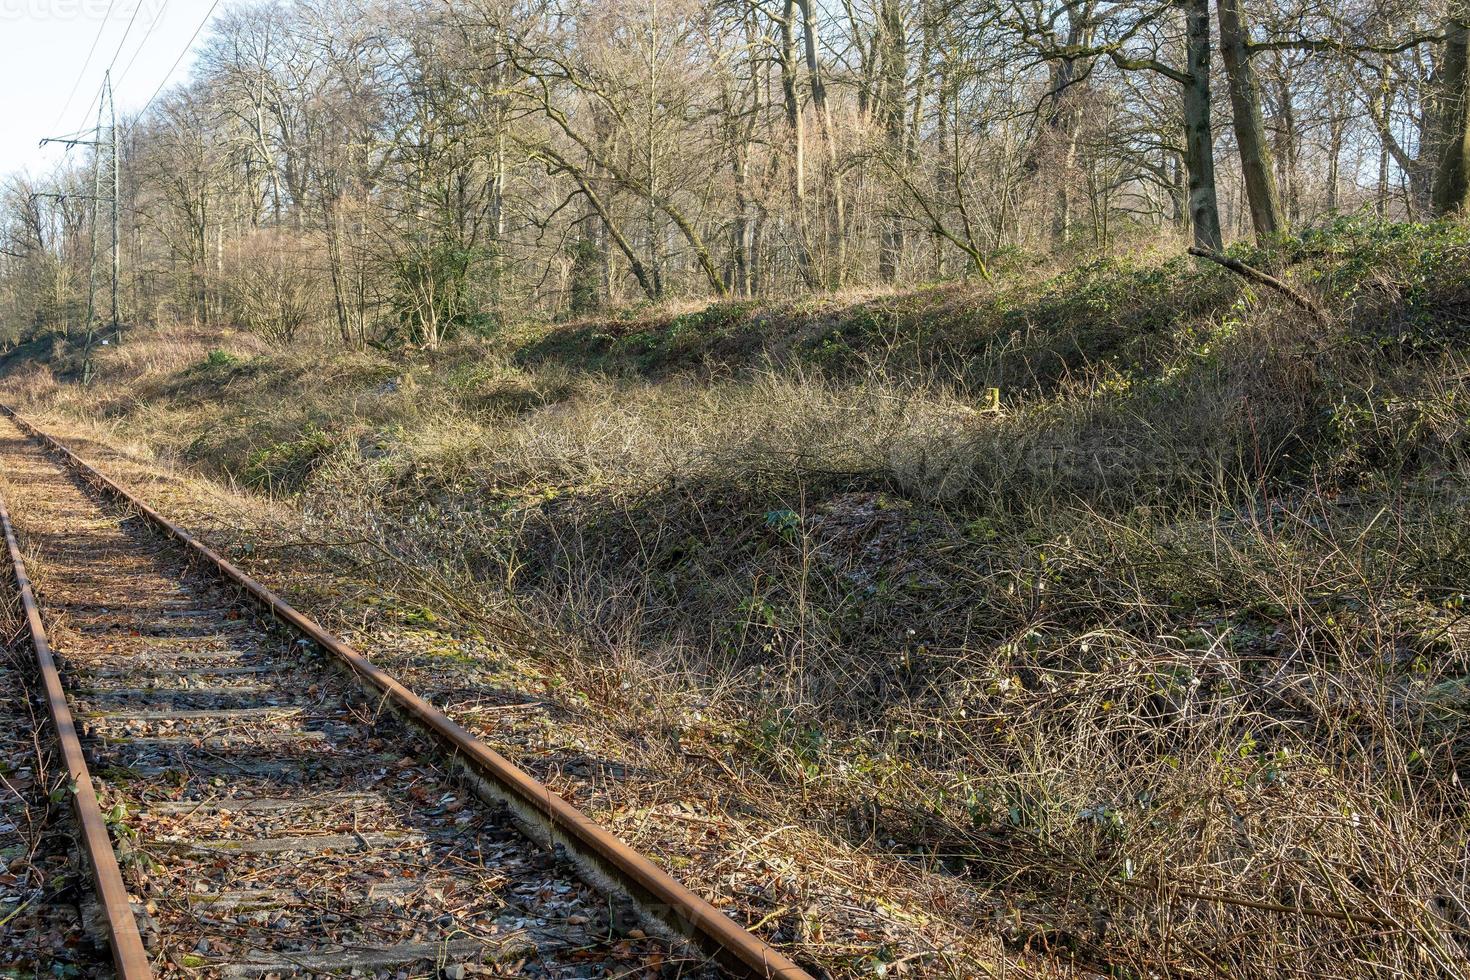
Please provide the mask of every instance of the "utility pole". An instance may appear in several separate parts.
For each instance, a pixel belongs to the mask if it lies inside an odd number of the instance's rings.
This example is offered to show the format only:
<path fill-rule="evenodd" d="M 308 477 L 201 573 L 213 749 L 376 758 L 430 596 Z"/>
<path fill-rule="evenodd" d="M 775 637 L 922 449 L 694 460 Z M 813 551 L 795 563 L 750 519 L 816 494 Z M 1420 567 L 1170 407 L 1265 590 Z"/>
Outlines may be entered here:
<path fill-rule="evenodd" d="M 104 95 L 109 109 L 112 176 L 112 191 L 111 195 L 112 209 L 111 223 L 112 227 L 112 329 L 117 342 L 121 342 L 121 334 L 119 312 L 120 267 L 120 171 L 119 138 L 115 102 L 109 69 L 104 78 Z"/>
<path fill-rule="evenodd" d="M 97 233 L 99 212 L 98 204 L 102 195 L 102 180 L 100 148 L 94 141 L 92 154 L 93 192 L 91 203 L 90 225 L 91 253 L 89 271 L 89 284 L 86 326 L 86 347 L 89 352 L 93 342 L 96 317 L 97 266 L 98 256 L 98 237 Z M 101 135 L 102 106 L 99 100 L 95 134 Z"/>
<path fill-rule="evenodd" d="M 120 307 L 120 142 L 110 70 L 105 74 L 98 104 L 96 125 L 91 133 L 92 139 L 66 138 L 42 139 L 40 145 L 55 143 L 69 146 L 89 146 L 93 152 L 93 192 L 88 198 L 91 203 L 91 257 L 89 274 L 87 325 L 86 330 L 87 372 L 90 376 L 90 352 L 95 340 L 99 216 L 99 204 L 105 201 L 111 203 L 111 328 L 116 339 L 121 342 Z M 31 196 L 63 200 L 80 196 L 51 193 L 38 193 Z M 110 172 L 105 176 L 102 161 L 106 150 Z M 104 115 L 108 120 L 108 130 L 104 136 L 103 123 Z M 108 194 L 103 194 L 104 180 L 110 185 Z"/>

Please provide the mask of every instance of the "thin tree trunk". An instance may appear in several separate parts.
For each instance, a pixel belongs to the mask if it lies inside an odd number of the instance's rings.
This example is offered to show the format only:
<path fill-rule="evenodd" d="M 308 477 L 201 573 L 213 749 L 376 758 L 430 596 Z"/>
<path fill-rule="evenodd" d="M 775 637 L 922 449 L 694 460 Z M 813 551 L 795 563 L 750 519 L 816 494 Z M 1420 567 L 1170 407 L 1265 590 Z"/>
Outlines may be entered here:
<path fill-rule="evenodd" d="M 954 182 L 954 171 L 950 148 L 951 139 L 949 129 L 950 95 L 949 62 L 946 58 L 937 87 L 938 99 L 938 120 L 935 138 L 937 150 L 932 194 L 939 220 L 936 224 L 942 224 L 947 217 L 945 203 L 950 187 Z M 945 273 L 945 256 L 943 248 L 944 237 L 937 231 L 931 230 L 934 258 L 934 275 L 941 279 Z"/>
<path fill-rule="evenodd" d="M 785 0 L 779 26 L 780 39 L 779 65 L 787 125 L 792 140 L 790 185 L 793 213 L 792 219 L 796 238 L 796 258 L 798 273 L 803 281 L 809 288 L 817 285 L 811 269 L 811 255 L 806 226 L 805 147 L 804 121 L 799 99 L 796 74 L 797 54 L 795 34 L 796 0 Z"/>
<path fill-rule="evenodd" d="M 1278 135 L 1279 154 L 1277 160 L 1280 174 L 1279 183 L 1282 189 L 1281 195 L 1284 220 L 1287 224 L 1295 224 L 1300 220 L 1301 206 L 1301 177 L 1300 154 L 1301 142 L 1291 88 L 1283 78 L 1278 85 L 1278 105 L 1280 120 Z"/>
<path fill-rule="evenodd" d="M 894 167 L 908 169 L 904 123 L 907 65 L 905 32 L 901 11 L 896 0 L 883 0 L 880 28 L 884 41 L 881 50 L 879 94 L 886 150 L 892 157 Z M 880 281 L 890 284 L 896 279 L 904 247 L 904 233 L 900 216 L 890 208 L 882 214 L 878 269 Z"/>
<path fill-rule="evenodd" d="M 1252 224 L 1258 240 L 1276 234 L 1281 228 L 1281 214 L 1271 155 L 1267 141 L 1257 81 L 1248 44 L 1248 28 L 1240 0 L 1217 0 L 1221 51 L 1226 69 L 1236 137 Z"/>
<path fill-rule="evenodd" d="M 601 219 L 603 228 L 629 262 L 631 271 L 648 298 L 656 302 L 660 297 L 660 288 L 623 234 L 616 226 L 608 209 L 592 187 L 582 172 L 559 159 L 557 163 L 563 166 L 577 184 L 585 199 Z"/>
<path fill-rule="evenodd" d="M 816 113 L 822 137 L 824 158 L 824 186 L 829 206 L 826 225 L 828 260 L 831 266 L 831 282 L 840 287 L 846 275 L 847 229 L 846 205 L 842 177 L 838 163 L 836 137 L 817 45 L 818 30 L 814 16 L 812 0 L 797 0 L 802 14 L 805 59 L 812 92 L 813 107 Z"/>
<path fill-rule="evenodd" d="M 1379 217 L 1387 216 L 1389 195 L 1389 181 L 1391 152 L 1389 142 L 1385 133 L 1380 130 L 1380 148 L 1378 166 L 1376 209 Z M 1386 117 L 1388 98 L 1386 92 L 1378 96 Z"/>
<path fill-rule="evenodd" d="M 1339 114 L 1333 120 L 1330 127 L 1328 152 L 1329 156 L 1329 167 L 1327 176 L 1326 205 L 1329 215 L 1337 213 L 1340 207 L 1340 162 L 1345 124 L 1345 119 Z"/>
<path fill-rule="evenodd" d="M 1063 59 L 1053 63 L 1051 87 L 1047 97 L 1049 107 L 1047 126 L 1053 150 L 1059 146 L 1061 151 L 1052 167 L 1055 184 L 1052 221 L 1050 231 L 1053 245 L 1064 245 L 1071 234 L 1071 197 L 1070 188 L 1079 148 L 1081 116 L 1077 101 L 1071 90 L 1078 82 L 1079 71 L 1086 73 L 1091 66 L 1073 59 Z M 1083 20 L 1077 20 L 1069 26 L 1066 43 L 1071 46 L 1090 43 L 1091 29 Z"/>
<path fill-rule="evenodd" d="M 750 233 L 748 178 L 748 156 L 745 145 L 734 147 L 732 154 L 732 164 L 735 198 L 735 212 L 731 227 L 730 240 L 732 268 L 728 283 L 735 295 L 750 295 L 749 243 Z"/>

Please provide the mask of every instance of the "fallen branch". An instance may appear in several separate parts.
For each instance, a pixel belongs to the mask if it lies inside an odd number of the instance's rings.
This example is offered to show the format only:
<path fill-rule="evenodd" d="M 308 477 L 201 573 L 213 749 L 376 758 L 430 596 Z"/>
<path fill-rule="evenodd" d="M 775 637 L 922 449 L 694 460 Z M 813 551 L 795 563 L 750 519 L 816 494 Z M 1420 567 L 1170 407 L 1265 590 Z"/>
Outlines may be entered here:
<path fill-rule="evenodd" d="M 1188 250 L 1189 254 L 1218 264 L 1250 282 L 1270 288 L 1280 293 L 1292 303 L 1309 314 L 1320 323 L 1326 324 L 1327 320 L 1325 313 L 1308 298 L 1279 279 L 1235 259 L 1198 246 L 1191 246 Z"/>

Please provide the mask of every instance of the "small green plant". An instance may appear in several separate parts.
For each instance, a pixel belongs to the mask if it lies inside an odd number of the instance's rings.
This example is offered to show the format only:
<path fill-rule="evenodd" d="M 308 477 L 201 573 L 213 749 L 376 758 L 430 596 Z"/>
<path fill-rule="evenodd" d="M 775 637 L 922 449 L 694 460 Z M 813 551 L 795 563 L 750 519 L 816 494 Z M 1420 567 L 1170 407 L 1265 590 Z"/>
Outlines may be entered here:
<path fill-rule="evenodd" d="M 334 444 L 328 434 L 309 424 L 300 437 L 269 445 L 252 453 L 242 475 L 245 483 L 253 487 L 292 490 L 302 487 L 314 470 L 331 450 Z"/>
<path fill-rule="evenodd" d="M 765 526 L 779 533 L 790 540 L 801 528 L 801 516 L 792 510 L 783 508 L 769 511 L 765 514 Z"/>

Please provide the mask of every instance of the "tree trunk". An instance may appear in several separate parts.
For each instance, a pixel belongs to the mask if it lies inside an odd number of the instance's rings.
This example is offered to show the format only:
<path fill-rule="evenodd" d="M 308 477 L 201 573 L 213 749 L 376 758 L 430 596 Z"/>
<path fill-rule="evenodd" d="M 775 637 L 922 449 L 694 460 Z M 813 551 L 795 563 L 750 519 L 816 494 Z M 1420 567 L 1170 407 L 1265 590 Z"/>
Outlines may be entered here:
<path fill-rule="evenodd" d="M 1187 204 L 1184 173 L 1181 158 L 1177 154 L 1169 153 L 1165 164 L 1168 182 L 1167 186 L 1171 210 L 1170 221 L 1180 231 L 1188 229 L 1190 222 Z"/>
<path fill-rule="evenodd" d="M 1340 208 L 1340 162 L 1346 121 L 1340 114 L 1335 117 L 1330 125 L 1328 147 L 1329 165 L 1326 190 L 1326 206 L 1329 214 L 1336 214 Z"/>
<path fill-rule="evenodd" d="M 730 229 L 730 244 L 732 268 L 727 284 L 736 295 L 750 295 L 749 255 L 750 235 L 750 211 L 748 187 L 748 158 L 745 146 L 737 146 L 733 152 L 732 159 L 735 199 L 734 217 Z"/>
<path fill-rule="evenodd" d="M 1379 217 L 1386 217 L 1388 212 L 1390 163 L 1391 155 L 1389 140 L 1385 137 L 1381 137 L 1378 165 L 1378 171 L 1376 201 L 1376 210 Z M 1384 108 L 1384 114 L 1386 118 L 1388 97 L 1382 93 L 1379 97 Z"/>
<path fill-rule="evenodd" d="M 1072 59 L 1054 61 L 1047 99 L 1049 110 L 1046 122 L 1050 146 L 1056 157 L 1049 164 L 1055 179 L 1053 210 L 1050 232 L 1053 246 L 1064 246 L 1070 238 L 1072 223 L 1071 194 L 1070 190 L 1078 155 L 1081 131 L 1082 113 L 1074 87 L 1084 84 L 1091 70 L 1091 63 Z M 1091 44 L 1092 27 L 1083 20 L 1075 20 L 1069 27 L 1065 40 L 1068 47 Z"/>
<path fill-rule="evenodd" d="M 1235 131 L 1252 223 L 1258 240 L 1279 232 L 1281 225 L 1281 215 L 1271 156 L 1267 141 L 1257 81 L 1248 44 L 1248 26 L 1239 0 L 1217 0 L 1221 52 L 1225 63 Z"/>
<path fill-rule="evenodd" d="M 786 118 L 792 141 L 791 188 L 793 214 L 792 219 L 796 237 L 796 258 L 799 275 L 808 287 L 815 287 L 816 281 L 811 270 L 811 253 L 806 230 L 805 155 L 805 137 L 803 116 L 799 100 L 796 71 L 797 55 L 795 32 L 796 0 L 785 0 L 780 25 L 780 50 L 778 59 Z"/>
<path fill-rule="evenodd" d="M 932 194 L 940 220 L 936 224 L 942 223 L 945 217 L 946 201 L 950 186 L 954 183 L 954 173 L 950 151 L 949 117 L 950 109 L 950 85 L 947 59 L 937 87 L 938 99 L 937 123 L 935 141 L 937 148 Z M 945 257 L 943 249 L 943 236 L 937 231 L 931 230 L 934 256 L 934 276 L 941 279 L 945 274 Z"/>
<path fill-rule="evenodd" d="M 1458 0 L 1452 7 L 1446 26 L 1446 40 L 1443 61 L 1443 143 L 1432 192 L 1432 202 L 1435 215 L 1443 217 L 1459 214 L 1470 204 L 1470 180 L 1467 176 L 1467 165 L 1470 161 L 1470 98 L 1467 92 L 1467 45 L 1470 41 L 1470 32 L 1465 23 L 1470 14 L 1465 0 Z"/>
<path fill-rule="evenodd" d="M 880 29 L 884 39 L 881 56 L 879 99 L 884 130 L 886 151 L 891 155 L 894 167 L 906 170 L 908 165 L 904 119 L 907 65 L 906 40 L 902 14 L 896 0 L 883 0 Z M 901 216 L 888 208 L 882 218 L 878 269 L 880 281 L 891 284 L 897 276 L 905 242 Z"/>
<path fill-rule="evenodd" d="M 1411 155 L 1408 147 L 1399 141 L 1393 129 L 1391 114 L 1395 90 L 1389 83 L 1386 67 L 1375 96 L 1367 99 L 1367 109 L 1380 141 L 1381 183 L 1384 214 L 1387 210 L 1389 162 L 1397 165 L 1407 180 L 1406 208 L 1410 219 L 1432 206 L 1432 187 L 1442 140 L 1441 125 L 1443 121 L 1441 113 L 1428 104 L 1416 116 L 1417 125 L 1414 132 L 1417 154 Z"/>
<path fill-rule="evenodd" d="M 1277 128 L 1278 140 L 1277 158 L 1284 220 L 1288 224 L 1295 224 L 1300 220 L 1301 206 L 1301 177 L 1300 154 L 1301 140 L 1290 86 L 1284 79 L 1280 79 L 1278 87 L 1278 111 L 1280 123 Z"/>
<path fill-rule="evenodd" d="M 608 209 L 584 173 L 561 157 L 552 157 L 553 166 L 558 166 L 575 181 L 584 198 L 601 221 L 603 231 L 608 235 L 629 262 L 630 270 L 650 301 L 657 302 L 661 296 L 660 285 L 637 255 L 630 243 L 615 223 Z"/>
<path fill-rule="evenodd" d="M 803 22 L 804 54 L 811 87 L 813 106 L 820 126 L 824 155 L 824 183 L 828 204 L 826 231 L 828 242 L 828 260 L 831 266 L 830 283 L 840 288 L 846 273 L 847 226 L 846 207 L 842 176 L 838 163 L 836 137 L 817 45 L 817 29 L 811 0 L 798 0 Z"/>
<path fill-rule="evenodd" d="M 1211 50 L 1209 0 L 1182 0 L 1186 15 L 1187 78 L 1183 85 L 1186 160 L 1190 213 L 1196 245 L 1218 251 L 1223 246 L 1217 198 L 1211 118 L 1211 97 L 1210 74 Z"/>

